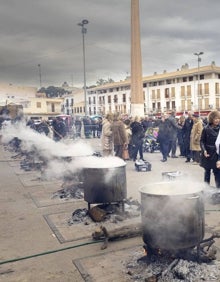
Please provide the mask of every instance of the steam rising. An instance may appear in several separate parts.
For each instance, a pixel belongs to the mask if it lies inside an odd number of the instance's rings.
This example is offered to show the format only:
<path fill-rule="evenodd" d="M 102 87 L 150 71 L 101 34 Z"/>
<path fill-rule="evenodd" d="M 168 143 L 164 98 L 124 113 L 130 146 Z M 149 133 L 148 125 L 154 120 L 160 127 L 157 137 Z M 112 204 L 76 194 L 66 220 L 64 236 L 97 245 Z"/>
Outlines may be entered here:
<path fill-rule="evenodd" d="M 44 157 L 49 160 L 51 157 L 60 157 L 77 156 L 81 156 L 92 155 L 93 151 L 90 146 L 82 142 L 77 142 L 70 144 L 66 144 L 63 142 L 56 142 L 50 138 L 49 138 L 43 134 L 39 134 L 39 133 L 20 123 L 15 125 L 8 126 L 2 130 L 3 136 L 3 142 L 8 142 L 15 137 L 17 137 L 22 140 L 22 149 L 29 151 L 36 149 L 40 155 Z"/>
<path fill-rule="evenodd" d="M 89 145 L 82 140 L 75 141 L 71 139 L 68 143 L 65 141 L 56 142 L 50 138 L 31 129 L 24 124 L 20 123 L 21 124 L 10 125 L 3 129 L 2 130 L 2 142 L 7 143 L 16 137 L 22 140 L 21 146 L 23 151 L 27 151 L 28 152 L 33 151 L 40 157 L 47 161 L 47 166 L 44 172 L 44 176 L 48 179 L 55 178 L 59 179 L 60 178 L 71 175 L 73 173 L 77 173 L 83 168 L 102 168 L 124 166 L 125 162 L 121 159 L 116 157 L 107 157 L 103 158 L 92 156 L 94 149 Z M 71 161 L 68 162 L 63 159 L 66 157 L 71 157 Z"/>

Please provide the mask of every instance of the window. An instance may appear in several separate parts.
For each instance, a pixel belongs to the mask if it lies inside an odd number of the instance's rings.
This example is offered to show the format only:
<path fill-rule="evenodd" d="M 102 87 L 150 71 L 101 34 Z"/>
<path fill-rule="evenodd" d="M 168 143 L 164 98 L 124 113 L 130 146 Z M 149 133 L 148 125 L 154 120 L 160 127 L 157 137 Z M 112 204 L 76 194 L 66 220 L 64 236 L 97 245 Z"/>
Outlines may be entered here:
<path fill-rule="evenodd" d="M 41 102 L 37 102 L 36 105 L 37 108 L 41 108 Z"/>
<path fill-rule="evenodd" d="M 181 97 L 184 98 L 185 96 L 185 86 L 181 86 Z"/>
<path fill-rule="evenodd" d="M 204 75 L 202 75 L 204 74 L 200 75 L 200 80 L 204 80 Z"/>
<path fill-rule="evenodd" d="M 220 98 L 216 98 L 216 108 L 219 109 L 220 107 Z"/>
<path fill-rule="evenodd" d="M 155 90 L 152 90 L 152 99 L 156 99 Z"/>
<path fill-rule="evenodd" d="M 125 104 L 126 101 L 126 94 L 124 92 L 122 99 Z"/>
<path fill-rule="evenodd" d="M 205 83 L 204 85 L 205 89 L 205 93 L 203 94 L 209 94 L 209 83 Z"/>
<path fill-rule="evenodd" d="M 108 98 L 108 102 L 110 105 L 111 101 L 111 96 L 109 94 Z"/>
<path fill-rule="evenodd" d="M 93 97 L 93 104 L 96 104 L 96 97 Z"/>
<path fill-rule="evenodd" d="M 171 90 L 171 94 L 172 98 L 175 98 L 175 87 L 172 87 Z"/>
<path fill-rule="evenodd" d="M 169 98 L 169 88 L 165 88 L 165 98 Z"/>
<path fill-rule="evenodd" d="M 193 81 L 193 76 L 190 76 L 189 79 L 189 81 Z"/>
<path fill-rule="evenodd" d="M 187 85 L 187 97 L 191 97 L 191 85 Z"/>
<path fill-rule="evenodd" d="M 160 110 L 161 108 L 161 103 L 159 101 L 157 104 L 157 109 Z"/>
<path fill-rule="evenodd" d="M 183 77 L 183 82 L 187 82 L 187 77 Z"/>
<path fill-rule="evenodd" d="M 53 102 L 51 105 L 51 112 L 55 112 L 55 104 Z"/>
<path fill-rule="evenodd" d="M 215 83 L 215 94 L 219 94 L 219 83 Z"/>
<path fill-rule="evenodd" d="M 160 99 L 160 89 L 157 89 L 157 99 Z"/>

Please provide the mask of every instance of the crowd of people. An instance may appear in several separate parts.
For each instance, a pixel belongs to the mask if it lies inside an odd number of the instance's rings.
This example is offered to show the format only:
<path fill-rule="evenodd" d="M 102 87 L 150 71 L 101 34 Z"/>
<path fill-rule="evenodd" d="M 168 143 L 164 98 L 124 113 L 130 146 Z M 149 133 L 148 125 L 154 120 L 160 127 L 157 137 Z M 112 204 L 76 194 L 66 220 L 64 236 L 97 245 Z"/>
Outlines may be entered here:
<path fill-rule="evenodd" d="M 180 157 L 185 158 L 185 162 L 201 166 L 204 170 L 204 180 L 209 186 L 210 182 L 211 174 L 213 171 L 216 187 L 220 189 L 220 135 L 219 131 L 220 127 L 220 111 L 214 110 L 205 118 L 200 117 L 199 114 L 189 111 L 184 115 L 177 118 L 175 112 L 165 113 L 160 117 L 162 118 L 152 121 L 148 117 L 142 118 L 138 117 L 123 119 L 117 114 L 108 114 L 103 120 L 102 125 L 103 125 L 101 134 L 103 153 L 104 156 L 114 155 L 123 158 L 123 151 L 128 149 L 128 159 L 135 161 L 139 158 L 144 161 L 143 152 L 143 143 L 146 136 L 146 132 L 153 131 L 153 128 L 157 128 L 156 133 L 156 142 L 159 143 L 162 156 L 161 162 L 167 162 L 169 158 L 176 158 Z M 177 154 L 177 147 L 179 147 L 179 157 Z"/>
<path fill-rule="evenodd" d="M 72 134 L 74 134 L 74 138 L 81 138 L 83 129 L 85 138 L 101 138 L 102 154 L 104 157 L 111 156 L 116 156 L 125 160 L 130 160 L 135 161 L 138 159 L 144 161 L 143 146 L 147 133 L 152 132 L 159 146 L 162 157 L 161 162 L 167 162 L 169 158 L 176 158 L 180 157 L 185 158 L 185 162 L 199 165 L 204 168 L 204 180 L 208 185 L 213 171 L 216 187 L 220 189 L 220 136 L 219 132 L 220 126 L 220 112 L 214 109 L 206 118 L 202 118 L 196 113 L 189 111 L 184 115 L 177 118 L 175 112 L 165 113 L 160 118 L 152 120 L 147 115 L 144 119 L 138 116 L 132 117 L 122 117 L 117 113 L 114 114 L 110 113 L 103 118 L 77 117 L 74 120 Z M 52 137 L 56 142 L 59 141 L 67 136 L 69 129 L 62 118 L 57 117 L 50 123 L 43 121 L 36 125 L 32 120 L 28 121 L 27 125 L 38 132 L 47 135 L 52 133 Z M 177 147 L 179 147 L 179 156 L 177 156 Z"/>

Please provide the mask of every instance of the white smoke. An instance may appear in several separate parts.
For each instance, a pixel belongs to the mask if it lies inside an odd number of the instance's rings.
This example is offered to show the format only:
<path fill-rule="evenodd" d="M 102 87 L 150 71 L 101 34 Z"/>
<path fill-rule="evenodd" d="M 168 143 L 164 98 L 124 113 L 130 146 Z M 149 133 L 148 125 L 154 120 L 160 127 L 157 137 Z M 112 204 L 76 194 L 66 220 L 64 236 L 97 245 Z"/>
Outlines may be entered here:
<path fill-rule="evenodd" d="M 2 130 L 2 141 L 7 143 L 15 137 L 19 138 L 22 142 L 22 149 L 25 150 L 30 151 L 35 148 L 39 154 L 49 160 L 52 157 L 62 157 L 83 156 L 87 156 L 91 155 L 94 151 L 90 146 L 82 141 L 78 142 L 75 142 L 67 144 L 63 142 L 56 142 L 50 138 L 43 134 L 40 134 L 30 128 L 25 126 L 25 124 L 19 123 L 20 124 L 10 125 Z"/>
<path fill-rule="evenodd" d="M 47 165 L 43 173 L 45 178 L 50 179 L 54 178 L 59 179 L 63 177 L 68 176 L 74 173 L 80 173 L 79 171 L 85 168 L 112 168 L 121 166 L 125 166 L 126 164 L 123 160 L 117 157 L 100 157 L 92 156 L 95 150 L 88 144 L 81 139 L 77 140 L 67 140 L 69 141 L 61 140 L 60 142 L 56 142 L 50 138 L 43 134 L 40 134 L 32 129 L 26 126 L 25 124 L 20 123 L 13 125 L 9 125 L 1 131 L 2 135 L 2 142 L 7 143 L 17 136 L 22 142 L 22 150 L 29 152 L 31 151 L 35 151 L 37 155 L 38 155 L 47 161 Z M 65 157 L 69 157 L 71 158 L 69 162 L 65 160 Z M 106 178 L 110 178 L 110 176 L 106 174 Z"/>

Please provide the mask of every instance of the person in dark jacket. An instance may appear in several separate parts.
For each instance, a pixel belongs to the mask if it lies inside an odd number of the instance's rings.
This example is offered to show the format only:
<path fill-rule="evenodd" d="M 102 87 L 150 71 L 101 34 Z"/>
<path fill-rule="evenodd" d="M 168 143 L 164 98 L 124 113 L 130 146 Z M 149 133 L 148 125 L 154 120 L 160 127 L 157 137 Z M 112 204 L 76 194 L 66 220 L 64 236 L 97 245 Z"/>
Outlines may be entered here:
<path fill-rule="evenodd" d="M 39 132 L 41 134 L 45 134 L 47 137 L 50 131 L 49 130 L 49 126 L 45 120 L 42 120 L 36 127 L 37 132 Z"/>
<path fill-rule="evenodd" d="M 131 142 L 133 147 L 132 154 L 133 161 L 136 161 L 138 153 L 139 153 L 139 155 L 140 159 L 144 161 L 143 154 L 143 139 L 145 135 L 144 133 L 144 129 L 140 121 L 140 119 L 137 115 L 134 119 L 134 120 L 130 125 L 131 131 L 132 133 L 131 138 Z"/>
<path fill-rule="evenodd" d="M 91 132 L 91 119 L 87 116 L 83 118 L 84 132 L 85 138 L 90 138 Z"/>
<path fill-rule="evenodd" d="M 169 115 L 168 120 L 170 124 L 170 137 L 169 152 L 171 152 L 171 158 L 179 158 L 176 156 L 177 142 L 177 135 L 178 129 L 182 129 L 180 128 L 182 127 L 178 126 L 175 116 L 175 111 L 173 111 L 170 113 L 170 117 Z"/>
<path fill-rule="evenodd" d="M 159 127 L 157 139 L 157 141 L 160 145 L 160 150 L 162 154 L 162 158 L 163 157 L 161 161 L 166 163 L 169 152 L 170 136 L 170 123 L 168 119 L 168 115 L 167 114 L 163 114 L 161 118 L 161 123 L 160 121 Z"/>
<path fill-rule="evenodd" d="M 67 132 L 65 123 L 64 123 L 62 119 L 57 117 L 57 118 L 54 119 L 52 123 L 53 133 L 53 137 L 54 141 L 59 141 L 65 137 Z"/>
<path fill-rule="evenodd" d="M 190 138 L 191 132 L 193 125 L 193 112 L 189 111 L 188 113 L 188 117 L 186 118 L 183 126 L 182 129 L 183 138 L 185 147 L 185 151 L 186 161 L 184 162 L 190 162 L 190 161 L 192 158 L 192 153 L 190 149 Z"/>
<path fill-rule="evenodd" d="M 182 129 L 184 125 L 185 121 L 185 116 L 181 115 L 178 121 L 178 124 L 180 127 L 177 132 L 177 138 L 180 151 L 180 155 L 181 157 L 185 157 L 186 155 L 185 156 L 186 151 L 185 146 L 183 133 Z"/>
<path fill-rule="evenodd" d="M 220 112 L 218 111 L 213 111 L 209 113 L 208 118 L 208 125 L 203 128 L 200 141 L 200 144 L 202 152 L 200 164 L 204 169 L 204 181 L 208 184 L 210 184 L 211 172 L 212 170 L 215 178 L 215 183 L 217 188 L 220 188 L 220 170 L 217 166 L 217 162 L 220 158 L 218 154 L 217 155 L 216 147 L 215 143 L 219 133 L 220 125 Z"/>
<path fill-rule="evenodd" d="M 82 122 L 79 116 L 78 118 L 76 115 L 75 124 L 76 138 L 81 138 L 81 132 L 82 126 Z"/>

